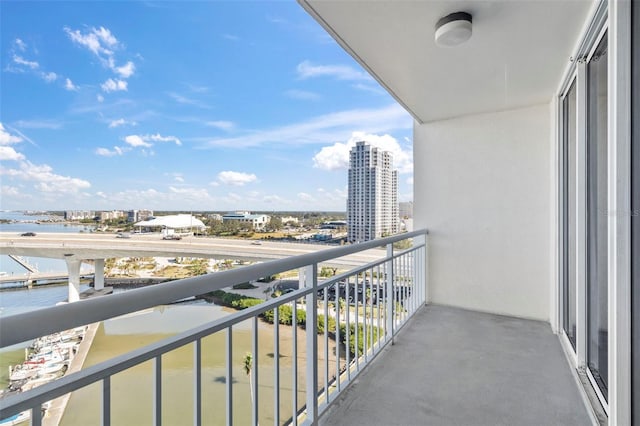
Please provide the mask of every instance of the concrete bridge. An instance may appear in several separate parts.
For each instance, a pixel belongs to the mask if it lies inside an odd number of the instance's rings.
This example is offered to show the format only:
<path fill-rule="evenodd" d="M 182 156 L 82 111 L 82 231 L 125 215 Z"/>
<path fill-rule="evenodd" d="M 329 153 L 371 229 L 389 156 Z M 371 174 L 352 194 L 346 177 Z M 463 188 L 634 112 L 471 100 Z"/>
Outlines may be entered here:
<path fill-rule="evenodd" d="M 188 257 L 222 259 L 232 259 L 252 261 L 265 261 L 312 253 L 328 248 L 326 245 L 298 243 L 214 238 L 204 237 L 186 237 L 180 240 L 163 240 L 161 234 L 130 234 L 130 238 L 119 238 L 114 234 L 84 233 L 39 233 L 35 236 L 20 236 L 14 233 L 1 232 L 0 237 L 0 254 L 9 255 L 65 259 L 69 276 L 69 302 L 79 300 L 80 265 L 84 261 L 93 260 L 95 268 L 94 286 L 97 291 L 104 287 L 104 259 L 123 257 Z M 383 249 L 373 249 L 331 260 L 326 266 L 339 267 L 352 267 L 362 265 L 384 257 L 386 253 Z"/>

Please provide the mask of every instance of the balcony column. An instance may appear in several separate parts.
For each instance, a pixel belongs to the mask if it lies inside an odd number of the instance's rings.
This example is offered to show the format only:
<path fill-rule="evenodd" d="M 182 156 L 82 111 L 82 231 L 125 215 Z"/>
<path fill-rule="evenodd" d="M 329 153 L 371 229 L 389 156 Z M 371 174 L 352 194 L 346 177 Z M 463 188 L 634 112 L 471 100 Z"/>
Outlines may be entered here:
<path fill-rule="evenodd" d="M 94 259 L 94 290 L 100 290 L 104 289 L 104 273 L 105 259 Z"/>
<path fill-rule="evenodd" d="M 314 426 L 318 421 L 318 401 L 317 397 L 318 381 L 318 360 L 317 327 L 317 291 L 318 277 L 317 272 L 318 264 L 312 264 L 298 270 L 300 287 L 311 288 L 315 290 L 305 296 L 306 322 L 306 356 L 307 360 L 306 365 L 306 400 L 307 418 Z M 294 311 L 294 320 L 295 323 L 297 316 Z"/>
<path fill-rule="evenodd" d="M 80 272 L 81 260 L 75 259 L 67 257 L 65 261 L 67 265 L 68 273 L 68 302 L 72 303 L 80 300 Z"/>

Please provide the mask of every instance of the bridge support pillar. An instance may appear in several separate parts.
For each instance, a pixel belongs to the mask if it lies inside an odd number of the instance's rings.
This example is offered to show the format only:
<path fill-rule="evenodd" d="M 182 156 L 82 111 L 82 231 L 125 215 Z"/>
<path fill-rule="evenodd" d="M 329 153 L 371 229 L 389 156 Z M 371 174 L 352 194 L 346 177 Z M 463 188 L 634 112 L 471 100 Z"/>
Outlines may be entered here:
<path fill-rule="evenodd" d="M 80 300 L 80 273 L 81 261 L 79 260 L 66 258 L 65 260 L 67 265 L 69 281 L 68 286 L 68 302 L 75 302 Z"/>
<path fill-rule="evenodd" d="M 104 275 L 105 259 L 94 259 L 94 290 L 100 290 L 104 289 Z"/>

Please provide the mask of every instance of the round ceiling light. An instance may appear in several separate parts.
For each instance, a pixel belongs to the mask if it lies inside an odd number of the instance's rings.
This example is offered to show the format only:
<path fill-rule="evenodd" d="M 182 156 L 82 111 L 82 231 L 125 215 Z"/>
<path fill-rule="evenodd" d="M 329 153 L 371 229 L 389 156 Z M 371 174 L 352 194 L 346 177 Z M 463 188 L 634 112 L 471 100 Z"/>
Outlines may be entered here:
<path fill-rule="evenodd" d="M 440 19 L 436 24 L 435 37 L 435 41 L 438 46 L 445 47 L 453 47 L 461 44 L 467 41 L 472 36 L 472 17 L 469 13 L 463 12 L 454 12 Z"/>

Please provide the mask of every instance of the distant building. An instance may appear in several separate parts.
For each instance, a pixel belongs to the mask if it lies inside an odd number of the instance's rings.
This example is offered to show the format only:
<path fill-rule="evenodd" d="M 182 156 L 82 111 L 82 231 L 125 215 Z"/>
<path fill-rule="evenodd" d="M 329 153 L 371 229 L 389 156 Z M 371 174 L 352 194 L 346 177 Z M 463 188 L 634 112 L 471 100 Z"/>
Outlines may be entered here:
<path fill-rule="evenodd" d="M 320 224 L 320 229 L 342 229 L 347 228 L 347 222 L 345 221 L 327 221 L 329 222 L 324 222 L 321 226 Z"/>
<path fill-rule="evenodd" d="M 283 224 L 290 223 L 297 224 L 299 223 L 299 219 L 296 217 L 291 216 L 287 216 L 285 217 L 281 217 L 281 220 Z"/>
<path fill-rule="evenodd" d="M 145 228 L 149 229 L 154 228 L 160 228 L 164 230 L 171 230 L 171 233 L 165 233 L 165 235 L 181 234 L 182 235 L 189 235 L 194 233 L 194 231 L 200 233 L 204 231 L 206 227 L 204 223 L 190 214 L 179 214 L 175 215 L 158 216 L 151 219 L 138 222 L 133 225 L 140 229 Z"/>
<path fill-rule="evenodd" d="M 413 201 L 408 201 L 410 202 L 399 202 L 399 217 L 402 219 L 408 219 L 413 218 Z"/>
<path fill-rule="evenodd" d="M 64 214 L 64 219 L 68 221 L 79 220 L 94 219 L 95 217 L 95 212 L 93 211 L 65 211 Z"/>
<path fill-rule="evenodd" d="M 219 214 L 215 213 L 211 214 L 208 214 L 207 217 L 212 220 L 222 221 L 223 220 L 223 216 Z"/>
<path fill-rule="evenodd" d="M 120 219 L 125 217 L 125 213 L 122 211 L 112 210 L 114 211 L 109 211 L 101 212 L 99 216 L 100 216 L 100 221 L 103 222 L 111 220 L 115 220 Z"/>
<path fill-rule="evenodd" d="M 245 211 L 240 211 L 238 212 L 233 212 L 225 214 L 222 218 L 223 222 L 230 221 L 235 221 L 243 223 L 249 223 L 252 225 L 252 229 L 257 230 L 263 230 L 269 222 L 271 218 L 270 216 L 262 214 L 251 214 Z"/>
<path fill-rule="evenodd" d="M 391 153 L 371 146 L 362 141 L 357 143 L 350 151 L 350 163 L 348 179 L 347 219 L 348 227 L 348 241 L 353 243 L 366 241 L 394 234 L 399 233 L 398 195 L 398 171 L 393 169 L 393 159 Z"/>
<path fill-rule="evenodd" d="M 129 210 L 127 213 L 127 221 L 133 223 L 146 220 L 153 216 L 153 211 L 144 209 L 142 210 Z"/>

